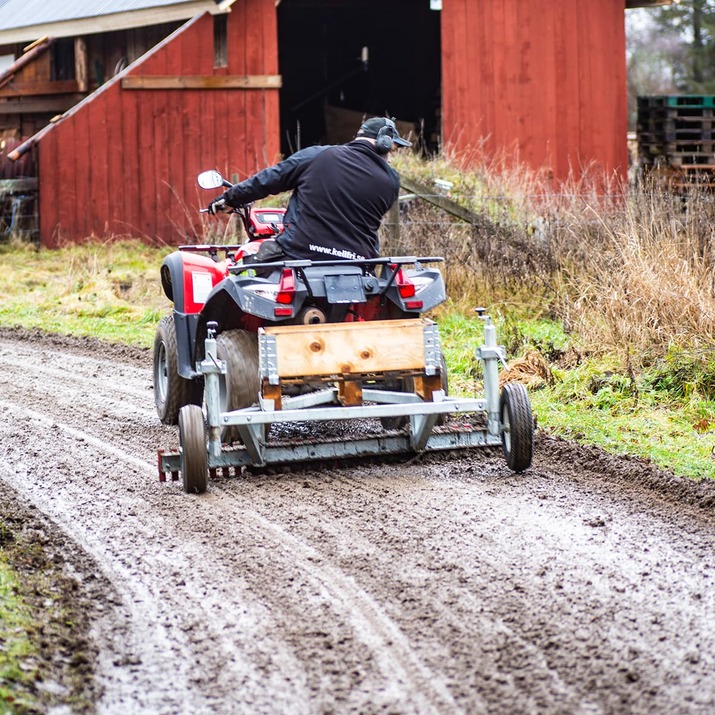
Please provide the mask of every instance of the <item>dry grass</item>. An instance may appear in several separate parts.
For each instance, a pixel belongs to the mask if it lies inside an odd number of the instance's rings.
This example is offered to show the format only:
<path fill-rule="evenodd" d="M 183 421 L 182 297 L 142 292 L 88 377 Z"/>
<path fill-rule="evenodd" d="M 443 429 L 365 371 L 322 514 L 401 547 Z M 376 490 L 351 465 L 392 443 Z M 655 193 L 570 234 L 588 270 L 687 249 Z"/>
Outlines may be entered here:
<path fill-rule="evenodd" d="M 664 355 L 670 347 L 703 348 L 715 344 L 714 243 L 715 193 L 695 188 L 686 195 L 672 193 L 661 186 L 644 184 L 628 189 L 587 176 L 578 182 L 568 182 L 556 191 L 537 176 L 525 170 L 461 169 L 448 161 L 421 162 L 406 155 L 395 168 L 427 185 L 437 178 L 452 181 L 451 198 L 479 215 L 479 222 L 471 227 L 422 200 L 409 201 L 402 209 L 401 245 L 395 248 L 385 236 L 387 253 L 397 248 L 414 254 L 437 253 L 446 257 L 448 294 L 462 304 L 503 306 L 561 320 L 587 351 L 643 356 L 643 360 Z"/>

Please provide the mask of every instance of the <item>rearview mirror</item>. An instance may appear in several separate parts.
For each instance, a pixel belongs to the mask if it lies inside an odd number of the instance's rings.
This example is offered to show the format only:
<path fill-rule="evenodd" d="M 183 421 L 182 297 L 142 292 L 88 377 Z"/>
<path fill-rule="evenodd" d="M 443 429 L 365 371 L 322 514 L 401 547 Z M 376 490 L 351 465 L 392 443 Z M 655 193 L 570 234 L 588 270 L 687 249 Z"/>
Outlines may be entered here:
<path fill-rule="evenodd" d="M 224 187 L 224 180 L 221 174 L 215 170 L 209 170 L 200 173 L 197 178 L 197 181 L 200 187 L 204 189 L 214 189 Z"/>

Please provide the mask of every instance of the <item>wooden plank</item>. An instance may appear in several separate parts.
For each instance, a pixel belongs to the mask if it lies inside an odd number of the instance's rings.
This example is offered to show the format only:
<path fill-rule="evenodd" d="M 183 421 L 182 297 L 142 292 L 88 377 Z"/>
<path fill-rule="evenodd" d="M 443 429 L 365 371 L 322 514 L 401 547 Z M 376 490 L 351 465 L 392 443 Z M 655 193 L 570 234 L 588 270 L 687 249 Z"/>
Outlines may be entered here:
<path fill-rule="evenodd" d="M 518 45 L 517 9 L 514 0 L 489 0 L 486 4 L 491 17 L 481 27 L 482 39 L 480 47 L 481 62 L 484 68 L 480 80 L 484 87 L 482 101 L 485 124 L 481 132 L 487 154 L 486 159 L 491 160 L 495 155 L 501 160 L 505 159 L 502 153 L 507 146 L 511 152 L 519 145 L 521 138 L 517 130 L 518 92 L 521 88 L 516 86 L 516 69 L 521 51 Z"/>
<path fill-rule="evenodd" d="M 255 91 L 246 93 L 246 149 L 248 153 L 248 169 L 251 173 L 266 165 L 264 134 L 262 92 Z M 264 49 L 262 0 L 243 0 L 246 8 L 246 27 L 253 28 L 254 33 L 253 37 L 246 36 L 244 40 L 246 64 L 245 71 L 247 75 L 258 74 L 264 72 Z"/>
<path fill-rule="evenodd" d="M 102 104 L 106 107 L 105 122 L 107 134 L 111 139 L 105 142 L 106 160 L 105 166 L 107 171 L 106 184 L 109 201 L 106 206 L 107 214 L 107 227 L 112 234 L 127 235 L 125 199 L 131 190 L 124 182 L 123 171 L 123 164 L 127 162 L 136 162 L 135 158 L 128 155 L 134 151 L 127 152 L 121 141 L 123 134 L 123 124 L 125 116 L 121 97 L 122 91 L 118 84 L 114 84 L 104 93 Z"/>
<path fill-rule="evenodd" d="M 189 89 L 219 90 L 232 89 L 279 89 L 282 85 L 281 75 L 202 75 L 176 75 L 174 76 L 127 76 L 122 79 L 122 89 L 146 90 Z"/>
<path fill-rule="evenodd" d="M 37 147 L 39 190 L 37 202 L 39 228 L 41 245 L 47 248 L 57 247 L 59 237 L 57 231 L 60 220 L 60 212 L 62 204 L 68 199 L 63 195 L 59 201 L 55 193 L 54 184 L 59 163 L 58 158 L 57 137 L 48 137 L 48 141 L 43 143 L 41 147 Z"/>
<path fill-rule="evenodd" d="M 338 383 L 338 400 L 342 406 L 357 406 L 363 404 L 362 387 L 360 381 L 356 380 L 343 380 Z"/>
<path fill-rule="evenodd" d="M 53 194 L 44 197 L 41 189 L 41 211 L 47 211 L 47 202 L 51 201 L 58 206 L 51 208 L 54 215 L 52 230 L 54 239 L 67 238 L 73 241 L 83 237 L 77 232 L 76 219 L 78 200 L 78 183 L 76 178 L 77 166 L 74 156 L 75 134 L 75 119 L 73 118 L 55 127 L 43 140 L 39 145 L 41 155 L 45 150 L 46 144 L 54 144 L 57 148 L 57 158 L 54 171 L 48 181 L 48 188 L 52 187 Z M 59 237 L 54 235 L 56 228 L 60 233 Z M 86 164 L 81 170 L 87 172 Z M 83 139 L 85 143 L 87 138 L 86 133 Z M 43 173 L 40 181 L 44 183 Z M 46 220 L 41 217 L 41 224 Z"/>
<path fill-rule="evenodd" d="M 192 91 L 178 93 L 174 92 L 160 92 L 165 109 L 165 119 L 167 126 L 166 139 L 168 148 L 164 175 L 158 177 L 167 188 L 167 203 L 163 208 L 166 217 L 174 219 L 182 214 L 186 214 L 186 220 L 180 223 L 188 224 L 193 212 L 187 201 L 190 195 L 184 160 L 191 141 L 185 133 L 183 123 L 189 113 L 201 112 L 194 102 L 189 102 L 189 97 L 200 93 Z M 196 43 L 192 41 L 194 33 L 206 25 L 202 21 L 188 32 L 182 33 L 166 47 L 166 74 L 183 74 L 191 65 L 191 61 L 200 61 L 194 54 Z M 177 231 L 172 227 L 164 228 L 161 224 L 156 231 L 157 238 L 168 243 L 174 242 Z M 164 223 L 164 217 L 160 217 L 160 224 Z M 194 71 L 199 71 L 199 63 Z"/>
<path fill-rule="evenodd" d="M 64 94 L 77 93 L 82 90 L 76 80 L 62 80 L 60 81 L 15 82 L 11 82 L 3 86 L 0 90 L 0 96 L 4 97 L 11 96 L 16 96 L 20 97 L 41 95 Z"/>
<path fill-rule="evenodd" d="M 86 199 L 81 199 L 80 210 L 89 216 L 88 233 L 97 236 L 106 236 L 107 224 L 109 214 L 110 200 L 108 184 L 108 155 L 106 150 L 97 151 L 96 147 L 102 146 L 112 134 L 107 132 L 107 93 L 103 93 L 99 101 L 90 102 L 82 115 L 87 121 L 87 134 L 76 136 L 76 144 L 87 143 L 89 152 L 86 164 L 77 164 L 77 174 L 87 174 L 89 178 L 88 194 Z M 110 111 L 109 116 L 112 121 L 116 119 Z"/>
<path fill-rule="evenodd" d="M 264 105 L 264 126 L 265 136 L 264 140 L 266 164 L 272 164 L 280 159 L 280 112 L 279 108 L 280 96 L 279 91 L 263 91 Z M 269 74 L 279 73 L 278 35 L 277 10 L 276 2 L 268 2 L 264 1 L 264 21 L 263 25 L 264 49 L 264 66 L 263 71 Z"/>
<path fill-rule="evenodd" d="M 38 179 L 34 177 L 25 177 L 21 178 L 0 180 L 0 193 L 17 192 L 32 191 L 38 189 Z"/>
<path fill-rule="evenodd" d="M 79 240 L 91 234 L 94 211 L 92 207 L 93 199 L 90 178 L 90 166 L 93 159 L 92 155 L 94 148 L 90 148 L 89 137 L 90 137 L 89 114 L 86 110 L 79 112 L 73 117 L 74 135 L 72 144 L 60 143 L 63 159 L 72 165 L 72 179 L 75 183 L 76 189 L 76 200 L 71 207 L 72 220 L 67 224 L 67 228 L 73 240 Z M 64 122 L 56 127 L 64 129 Z"/>
<path fill-rule="evenodd" d="M 18 100 L 8 99 L 0 97 L 0 115 L 15 114 L 46 113 L 62 114 L 71 108 L 84 97 L 81 95 L 67 96 L 43 99 L 22 99 Z"/>
<path fill-rule="evenodd" d="M 435 205 L 454 216 L 473 225 L 484 226 L 495 229 L 497 228 L 481 216 L 461 206 L 447 197 L 436 195 L 435 191 L 424 185 L 401 174 L 400 177 L 400 183 L 401 187 L 423 199 Z"/>
<path fill-rule="evenodd" d="M 75 78 L 80 91 L 85 93 L 88 89 L 88 77 L 87 54 L 87 49 L 86 42 L 83 37 L 76 37 L 74 41 L 75 61 Z"/>
<path fill-rule="evenodd" d="M 117 136 L 117 143 L 122 149 L 125 155 L 125 160 L 121 162 L 118 172 L 125 188 L 123 200 L 125 229 L 127 233 L 137 237 L 141 235 L 140 223 L 141 217 L 139 169 L 143 157 L 139 149 L 139 128 L 138 106 L 142 96 L 134 92 L 126 92 L 120 88 L 119 99 L 122 115 L 120 132 Z"/>
<path fill-rule="evenodd" d="M 29 46 L 22 55 L 11 64 L 7 69 L 0 73 L 0 88 L 8 83 L 25 68 L 33 64 L 51 45 L 55 41 L 45 37 Z"/>
<path fill-rule="evenodd" d="M 276 339 L 278 375 L 282 378 L 315 376 L 365 374 L 398 371 L 423 370 L 425 366 L 424 327 L 427 322 L 420 319 L 391 321 L 376 321 L 334 324 L 279 326 L 265 328 L 265 332 Z"/>

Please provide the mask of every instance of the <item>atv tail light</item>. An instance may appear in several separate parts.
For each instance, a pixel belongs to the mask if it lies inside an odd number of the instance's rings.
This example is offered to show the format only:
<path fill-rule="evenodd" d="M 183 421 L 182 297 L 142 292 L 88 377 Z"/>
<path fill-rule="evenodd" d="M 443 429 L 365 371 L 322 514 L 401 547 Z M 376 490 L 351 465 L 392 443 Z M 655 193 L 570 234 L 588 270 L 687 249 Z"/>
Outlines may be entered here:
<path fill-rule="evenodd" d="M 395 283 L 397 286 L 399 294 L 402 299 L 411 298 L 415 296 L 416 291 L 415 286 L 410 279 L 406 277 L 402 269 L 399 269 L 396 274 L 395 279 Z"/>
<path fill-rule="evenodd" d="M 292 303 L 296 292 L 296 282 L 294 270 L 290 268 L 283 268 L 280 281 L 278 292 L 275 299 L 277 303 L 286 305 Z"/>

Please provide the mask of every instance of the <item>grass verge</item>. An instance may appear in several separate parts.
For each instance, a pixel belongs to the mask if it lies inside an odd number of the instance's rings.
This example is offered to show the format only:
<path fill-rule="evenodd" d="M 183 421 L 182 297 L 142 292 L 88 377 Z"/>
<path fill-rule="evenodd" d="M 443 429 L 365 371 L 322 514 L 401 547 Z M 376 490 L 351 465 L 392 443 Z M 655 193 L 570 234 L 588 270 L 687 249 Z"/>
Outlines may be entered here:
<path fill-rule="evenodd" d="M 87 596 L 81 593 L 77 581 L 63 572 L 63 562 L 66 555 L 63 538 L 51 533 L 36 512 L 17 503 L 6 487 L 0 487 L 0 714 L 29 715 L 51 712 L 87 713 L 92 711 L 93 692 L 92 665 L 95 655 L 86 638 L 91 607 Z"/>
<path fill-rule="evenodd" d="M 690 354 L 675 349 L 669 359 L 654 361 L 646 367 L 635 368 L 612 355 L 588 356 L 582 355 L 559 323 L 546 319 L 520 318 L 513 314 L 502 314 L 497 308 L 493 313 L 501 343 L 506 347 L 508 362 L 518 363 L 521 356 L 532 354 L 539 356 L 540 371 L 528 370 L 519 377 L 529 386 L 532 408 L 537 417 L 539 427 L 574 441 L 598 446 L 612 453 L 646 458 L 661 468 L 682 476 L 698 479 L 715 477 L 715 402 L 710 381 L 715 373 L 715 355 L 709 352 Z M 477 318 L 447 308 L 438 320 L 450 376 L 450 388 L 453 393 L 479 395 L 482 389 L 480 369 L 473 350 L 482 340 L 482 322 Z"/>
<path fill-rule="evenodd" d="M 0 650 L 0 713 L 31 712 L 38 708 L 37 698 L 32 694 L 36 673 L 31 661 L 37 652 L 37 647 L 30 635 L 35 625 L 31 609 L 21 594 L 19 579 L 4 554 L 0 558 L 0 642 L 2 646 Z M 5 549 L 9 533 L 5 525 L 0 525 L 0 545 Z"/>

